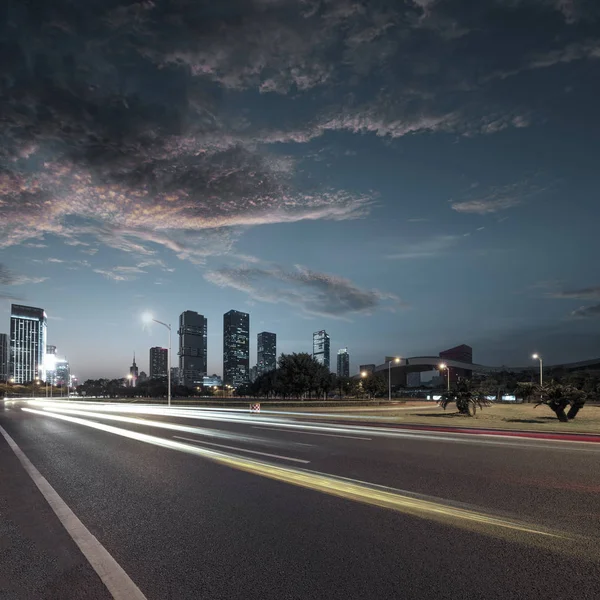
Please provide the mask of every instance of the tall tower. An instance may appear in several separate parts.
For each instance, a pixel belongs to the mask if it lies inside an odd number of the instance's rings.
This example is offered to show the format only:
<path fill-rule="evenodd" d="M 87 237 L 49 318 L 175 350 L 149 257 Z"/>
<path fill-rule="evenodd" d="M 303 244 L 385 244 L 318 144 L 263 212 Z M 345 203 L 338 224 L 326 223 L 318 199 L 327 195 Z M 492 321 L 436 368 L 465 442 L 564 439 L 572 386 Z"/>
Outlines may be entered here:
<path fill-rule="evenodd" d="M 9 377 L 13 379 L 15 383 L 24 383 L 33 381 L 37 379 L 45 380 L 44 362 L 46 350 L 47 324 L 47 317 L 44 309 L 14 304 L 11 307 L 10 338 L 10 358 Z"/>
<path fill-rule="evenodd" d="M 223 383 L 237 387 L 248 382 L 250 373 L 249 362 L 249 340 L 250 318 L 249 314 L 233 310 L 224 314 L 223 327 Z"/>
<path fill-rule="evenodd" d="M 207 375 L 207 319 L 202 315 L 194 311 L 186 311 L 180 314 L 179 327 L 179 379 L 182 385 L 192 387 L 203 384 L 203 377 Z"/>
<path fill-rule="evenodd" d="M 136 387 L 137 382 L 139 374 L 135 359 L 135 353 L 134 351 L 133 358 L 133 362 L 131 367 L 130 368 L 130 372 L 129 383 L 130 387 Z"/>
<path fill-rule="evenodd" d="M 325 329 L 317 332 L 313 333 L 313 358 L 321 364 L 330 369 L 330 338 Z"/>
<path fill-rule="evenodd" d="M 343 377 L 348 378 L 350 375 L 350 363 L 349 354 L 347 348 L 342 349 L 338 350 L 337 357 L 337 377 Z"/>
<path fill-rule="evenodd" d="M 275 370 L 277 365 L 276 334 L 269 332 L 262 332 L 257 335 L 257 375 L 261 375 L 270 371 Z"/>
<path fill-rule="evenodd" d="M 9 354 L 8 335 L 5 333 L 0 333 L 0 382 L 9 380 Z"/>

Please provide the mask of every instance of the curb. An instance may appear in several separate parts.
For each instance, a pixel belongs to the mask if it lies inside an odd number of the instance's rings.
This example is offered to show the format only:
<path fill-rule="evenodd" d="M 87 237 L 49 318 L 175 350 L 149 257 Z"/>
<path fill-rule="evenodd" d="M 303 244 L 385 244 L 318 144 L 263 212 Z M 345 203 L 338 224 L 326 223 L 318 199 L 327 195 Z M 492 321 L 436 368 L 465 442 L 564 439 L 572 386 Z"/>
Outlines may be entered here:
<path fill-rule="evenodd" d="M 584 433 L 548 432 L 542 432 L 526 430 L 485 429 L 481 428 L 471 427 L 466 428 L 462 427 L 435 426 L 415 424 L 395 424 L 367 422 L 362 423 L 371 427 L 377 427 L 446 433 L 478 435 L 548 440 L 576 442 L 596 443 L 600 443 L 600 435 Z M 341 421 L 336 422 L 345 425 L 357 424 L 357 421 L 349 422 Z"/>

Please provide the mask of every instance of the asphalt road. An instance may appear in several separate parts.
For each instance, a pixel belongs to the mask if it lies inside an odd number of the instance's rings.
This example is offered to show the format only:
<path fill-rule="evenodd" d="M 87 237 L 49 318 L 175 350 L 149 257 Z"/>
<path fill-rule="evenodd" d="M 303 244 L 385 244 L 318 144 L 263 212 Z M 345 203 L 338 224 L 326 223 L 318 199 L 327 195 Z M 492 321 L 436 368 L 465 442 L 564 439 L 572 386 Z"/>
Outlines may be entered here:
<path fill-rule="evenodd" d="M 157 408 L 136 407 L 137 413 L 125 412 L 129 407 L 66 407 L 67 412 L 47 411 L 48 405 L 20 404 L 0 411 L 0 425 L 148 599 L 363 599 L 600 598 L 600 444 L 505 439 L 327 424 L 301 417 L 194 409 L 175 409 L 156 415 Z M 59 599 L 112 597 L 24 469 L 4 438 L 0 435 L 0 599 Z"/>

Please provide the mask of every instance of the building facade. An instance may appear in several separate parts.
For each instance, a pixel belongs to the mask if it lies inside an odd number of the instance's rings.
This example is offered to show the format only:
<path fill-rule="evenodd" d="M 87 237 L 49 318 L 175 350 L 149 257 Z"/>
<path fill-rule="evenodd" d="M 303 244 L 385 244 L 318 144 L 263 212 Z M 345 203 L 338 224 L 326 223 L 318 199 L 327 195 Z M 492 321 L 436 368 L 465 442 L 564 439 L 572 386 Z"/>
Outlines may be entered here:
<path fill-rule="evenodd" d="M 269 332 L 262 332 L 257 335 L 257 374 L 258 376 L 276 369 L 277 365 L 276 334 Z"/>
<path fill-rule="evenodd" d="M 223 383 L 235 387 L 248 383 L 250 374 L 249 353 L 249 340 L 250 318 L 248 313 L 232 310 L 224 314 L 223 329 Z"/>
<path fill-rule="evenodd" d="M 366 373 L 366 374 L 370 374 L 374 373 L 376 369 L 376 365 L 374 364 L 364 364 L 359 366 L 359 374 Z"/>
<path fill-rule="evenodd" d="M 185 311 L 180 315 L 179 326 L 179 376 L 181 384 L 188 387 L 202 386 L 202 379 L 207 373 L 207 319 L 202 315 L 194 311 Z"/>
<path fill-rule="evenodd" d="M 330 338 L 324 329 L 323 330 L 313 333 L 313 358 L 328 369 L 330 369 Z"/>
<path fill-rule="evenodd" d="M 347 348 L 343 348 L 338 351 L 337 356 L 337 377 L 344 377 L 348 378 L 350 375 L 350 361 L 349 354 Z"/>
<path fill-rule="evenodd" d="M 149 375 L 150 379 L 163 378 L 168 378 L 168 349 L 160 347 L 151 347 L 149 355 Z"/>
<path fill-rule="evenodd" d="M 451 360 L 471 364 L 473 363 L 473 348 L 465 344 L 463 344 L 438 353 L 441 360 Z M 449 372 L 451 381 L 456 382 L 460 379 L 464 378 L 469 379 L 472 377 L 472 371 L 467 369 L 452 368 Z"/>
<path fill-rule="evenodd" d="M 0 333 L 0 381 L 8 381 L 9 377 L 9 350 L 8 335 L 5 333 Z"/>
<path fill-rule="evenodd" d="M 47 317 L 45 311 L 39 308 L 13 304 L 11 308 L 10 335 L 10 355 L 9 376 L 16 383 L 26 383 L 38 379 L 45 380 L 44 364 L 46 351 L 47 325 Z"/>

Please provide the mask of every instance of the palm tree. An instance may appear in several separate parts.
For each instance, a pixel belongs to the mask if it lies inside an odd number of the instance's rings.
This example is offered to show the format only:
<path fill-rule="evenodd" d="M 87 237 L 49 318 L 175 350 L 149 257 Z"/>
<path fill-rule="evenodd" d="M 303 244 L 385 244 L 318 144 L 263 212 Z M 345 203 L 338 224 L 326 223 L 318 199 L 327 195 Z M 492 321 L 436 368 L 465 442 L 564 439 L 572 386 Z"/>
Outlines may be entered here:
<path fill-rule="evenodd" d="M 556 415 L 560 422 L 567 422 L 574 419 L 587 400 L 588 394 L 587 392 L 569 384 L 561 384 L 553 380 L 542 386 L 536 385 L 534 389 L 534 394 L 540 397 L 534 408 L 543 404 L 547 405 Z M 568 413 L 565 413 L 565 409 L 570 406 Z"/>
<path fill-rule="evenodd" d="M 464 379 L 460 379 L 454 389 L 444 393 L 438 403 L 445 410 L 449 403 L 455 402 L 459 413 L 474 417 L 478 408 L 482 409 L 491 405 L 492 401 L 488 400 L 484 391 L 480 388 L 474 389 L 472 383 L 468 380 Z"/>

